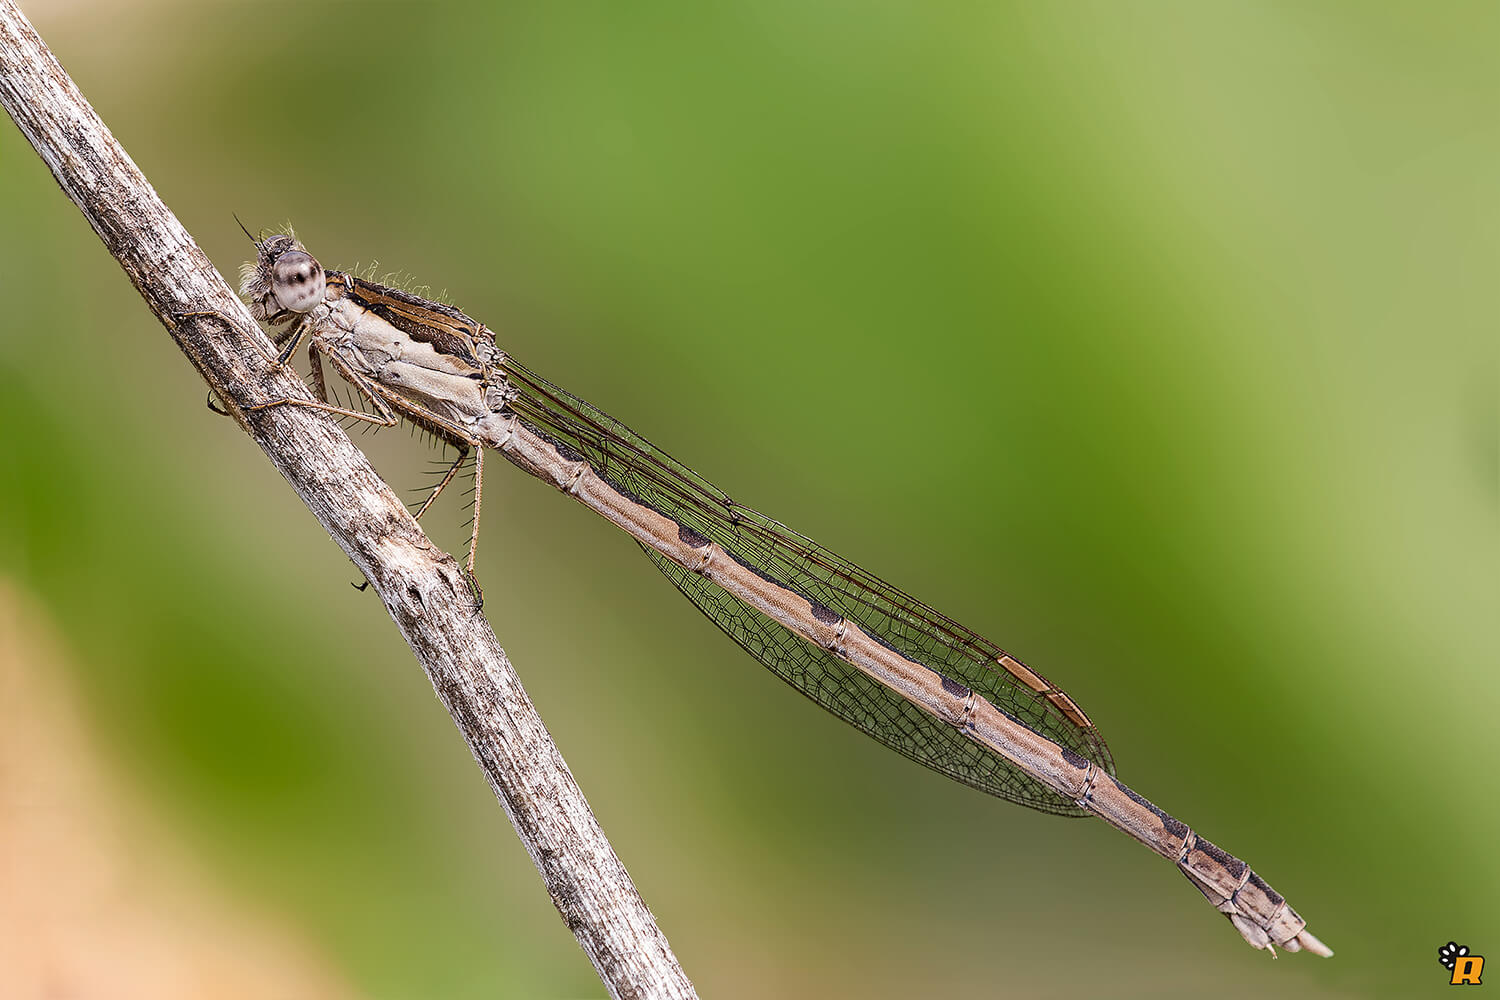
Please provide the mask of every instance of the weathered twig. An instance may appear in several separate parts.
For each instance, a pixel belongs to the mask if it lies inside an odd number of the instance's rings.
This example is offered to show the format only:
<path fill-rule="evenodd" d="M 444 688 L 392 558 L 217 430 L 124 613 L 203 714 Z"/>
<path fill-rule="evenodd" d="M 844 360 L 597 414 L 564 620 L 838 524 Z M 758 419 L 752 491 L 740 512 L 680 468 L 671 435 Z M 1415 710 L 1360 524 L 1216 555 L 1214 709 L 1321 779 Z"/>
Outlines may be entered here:
<path fill-rule="evenodd" d="M 556 907 L 585 950 L 612 996 L 620 997 L 692 997 L 694 990 L 601 829 L 483 615 L 479 615 L 457 562 L 431 544 L 403 506 L 331 418 L 300 407 L 281 407 L 248 415 L 245 407 L 277 397 L 307 397 L 307 390 L 290 370 L 277 370 L 267 359 L 268 344 L 239 300 L 104 125 L 12 0 L 0 0 L 0 101 L 184 353 L 332 536 L 371 582 L 457 724 L 539 870 Z"/>

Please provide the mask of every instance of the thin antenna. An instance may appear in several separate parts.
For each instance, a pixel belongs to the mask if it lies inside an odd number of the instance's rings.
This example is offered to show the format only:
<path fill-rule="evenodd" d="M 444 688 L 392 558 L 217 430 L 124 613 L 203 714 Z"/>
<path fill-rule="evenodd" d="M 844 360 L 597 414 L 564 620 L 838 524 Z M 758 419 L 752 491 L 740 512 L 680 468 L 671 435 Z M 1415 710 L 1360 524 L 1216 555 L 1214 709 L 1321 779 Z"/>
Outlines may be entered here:
<path fill-rule="evenodd" d="M 245 234 L 259 250 L 262 242 L 252 235 L 235 213 L 231 212 L 232 216 Z"/>

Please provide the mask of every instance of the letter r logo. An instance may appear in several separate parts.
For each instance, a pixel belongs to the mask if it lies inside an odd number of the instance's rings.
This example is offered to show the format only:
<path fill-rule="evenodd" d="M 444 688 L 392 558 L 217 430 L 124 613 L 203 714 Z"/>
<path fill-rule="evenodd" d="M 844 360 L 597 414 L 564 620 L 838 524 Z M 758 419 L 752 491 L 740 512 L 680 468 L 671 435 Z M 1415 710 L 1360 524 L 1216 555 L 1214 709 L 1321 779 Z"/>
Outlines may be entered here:
<path fill-rule="evenodd" d="M 1467 955 L 1456 958 L 1449 985 L 1481 985 L 1481 974 L 1484 961 L 1483 956 Z"/>

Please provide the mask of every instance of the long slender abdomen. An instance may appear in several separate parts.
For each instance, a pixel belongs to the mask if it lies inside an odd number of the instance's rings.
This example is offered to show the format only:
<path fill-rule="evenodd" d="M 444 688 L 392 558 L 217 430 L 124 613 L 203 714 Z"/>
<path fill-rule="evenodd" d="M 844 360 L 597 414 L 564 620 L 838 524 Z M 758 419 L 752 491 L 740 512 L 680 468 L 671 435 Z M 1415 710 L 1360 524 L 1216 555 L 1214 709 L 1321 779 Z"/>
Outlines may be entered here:
<path fill-rule="evenodd" d="M 584 458 L 566 454 L 511 413 L 495 413 L 479 422 L 480 439 L 526 472 L 559 488 L 630 534 L 636 540 L 688 570 L 707 579 L 808 642 L 824 648 L 865 675 L 1019 767 L 1034 778 L 1176 864 L 1249 943 L 1258 948 L 1281 947 L 1330 955 L 1331 951 L 1305 929 L 1305 921 L 1243 861 L 1226 853 L 1122 784 L 1095 763 L 1033 731 L 966 686 L 898 653 L 847 619 L 738 562 L 722 546 L 622 492 L 600 477 Z"/>

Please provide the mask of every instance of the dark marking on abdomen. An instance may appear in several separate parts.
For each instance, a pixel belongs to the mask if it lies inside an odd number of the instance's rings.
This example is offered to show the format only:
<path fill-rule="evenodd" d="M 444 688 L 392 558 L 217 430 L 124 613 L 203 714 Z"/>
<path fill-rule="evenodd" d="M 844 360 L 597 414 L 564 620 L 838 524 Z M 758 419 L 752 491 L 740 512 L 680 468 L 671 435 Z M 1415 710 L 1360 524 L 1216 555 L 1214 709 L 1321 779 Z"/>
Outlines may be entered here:
<path fill-rule="evenodd" d="M 940 674 L 942 687 L 945 692 L 957 698 L 968 698 L 972 692 L 969 688 L 955 680 Z"/>
<path fill-rule="evenodd" d="M 678 536 L 680 541 L 694 549 L 702 548 L 710 544 L 710 539 L 685 525 L 679 524 Z"/>
<path fill-rule="evenodd" d="M 1178 839 L 1185 839 L 1189 830 L 1186 824 L 1160 809 L 1153 803 L 1138 794 L 1128 786 L 1117 782 L 1117 786 L 1133 801 L 1149 810 L 1161 820 L 1164 827 L 1170 835 Z M 1208 843 L 1200 840 L 1200 844 Z"/>
<path fill-rule="evenodd" d="M 567 461 L 571 462 L 586 461 L 588 457 L 583 453 L 566 442 L 554 439 L 550 442 L 561 457 Z"/>
<path fill-rule="evenodd" d="M 1244 875 L 1248 865 L 1243 861 L 1231 855 L 1212 843 L 1199 837 L 1196 842 L 1195 849 L 1207 855 L 1225 868 L 1232 878 L 1238 878 Z"/>
<path fill-rule="evenodd" d="M 1286 900 L 1260 878 L 1260 876 L 1252 871 L 1247 884 L 1254 886 L 1265 894 L 1273 907 L 1279 907 L 1285 904 Z"/>
<path fill-rule="evenodd" d="M 831 625 L 836 624 L 842 619 L 839 614 L 815 601 L 809 601 L 811 612 L 816 619 L 821 623 Z"/>

